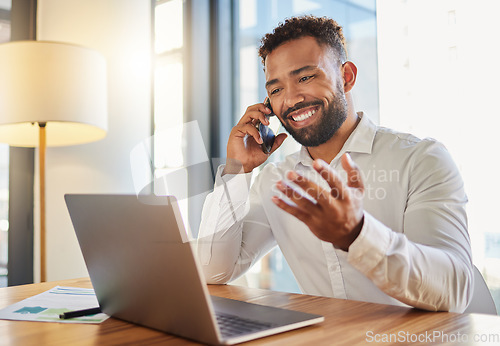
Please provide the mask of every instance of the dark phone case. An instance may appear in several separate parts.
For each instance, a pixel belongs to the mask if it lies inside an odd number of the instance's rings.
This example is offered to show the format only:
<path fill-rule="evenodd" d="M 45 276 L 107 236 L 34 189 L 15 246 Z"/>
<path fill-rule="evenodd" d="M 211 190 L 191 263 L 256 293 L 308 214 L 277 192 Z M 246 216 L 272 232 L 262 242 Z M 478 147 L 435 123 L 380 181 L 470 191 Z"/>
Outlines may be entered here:
<path fill-rule="evenodd" d="M 275 137 L 275 135 L 273 131 L 267 126 L 266 126 L 259 122 L 258 125 L 258 129 L 263 142 L 261 145 L 261 147 L 264 153 L 268 154 L 271 150 L 274 143 Z M 267 99 L 263 103 L 271 110 L 271 114 L 265 116 L 268 120 L 270 116 L 275 116 L 275 115 L 270 104 L 269 98 L 265 98 Z"/>

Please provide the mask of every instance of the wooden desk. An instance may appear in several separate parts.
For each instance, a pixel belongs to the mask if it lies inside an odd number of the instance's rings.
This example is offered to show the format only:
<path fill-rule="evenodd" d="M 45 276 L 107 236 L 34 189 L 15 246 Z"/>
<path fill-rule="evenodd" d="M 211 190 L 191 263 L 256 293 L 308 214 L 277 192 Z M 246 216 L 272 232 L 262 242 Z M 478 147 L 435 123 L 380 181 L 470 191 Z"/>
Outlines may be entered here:
<path fill-rule="evenodd" d="M 476 314 L 435 313 L 400 307 L 270 291 L 229 285 L 209 286 L 210 294 L 261 304 L 287 308 L 324 315 L 326 320 L 321 324 L 253 341 L 247 344 L 284 345 L 337 345 L 346 344 L 350 345 L 387 340 L 392 337 L 393 341 L 422 342 L 432 341 L 438 344 L 454 344 L 464 342 L 471 344 L 486 340 L 491 344 L 500 344 L 500 317 Z M 120 345 L 124 344 L 135 345 L 164 344 L 183 345 L 196 343 L 157 331 L 127 323 L 117 319 L 111 318 L 101 324 L 94 325 L 14 321 L 0 320 L 0 345 Z M 0 289 L 0 309 L 26 298 L 45 291 L 57 285 L 80 287 L 92 287 L 88 278 L 61 281 L 19 286 Z"/>

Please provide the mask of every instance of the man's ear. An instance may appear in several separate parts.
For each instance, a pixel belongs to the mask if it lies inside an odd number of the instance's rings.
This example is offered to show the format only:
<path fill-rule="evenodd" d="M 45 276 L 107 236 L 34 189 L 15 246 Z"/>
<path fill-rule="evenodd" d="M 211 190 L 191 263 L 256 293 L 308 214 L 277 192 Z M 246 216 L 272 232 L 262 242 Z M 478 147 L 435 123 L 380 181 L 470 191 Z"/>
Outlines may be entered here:
<path fill-rule="evenodd" d="M 344 86 L 344 92 L 346 93 L 350 91 L 353 87 L 355 83 L 357 74 L 357 67 L 352 62 L 348 61 L 342 65 L 343 76 Z"/>

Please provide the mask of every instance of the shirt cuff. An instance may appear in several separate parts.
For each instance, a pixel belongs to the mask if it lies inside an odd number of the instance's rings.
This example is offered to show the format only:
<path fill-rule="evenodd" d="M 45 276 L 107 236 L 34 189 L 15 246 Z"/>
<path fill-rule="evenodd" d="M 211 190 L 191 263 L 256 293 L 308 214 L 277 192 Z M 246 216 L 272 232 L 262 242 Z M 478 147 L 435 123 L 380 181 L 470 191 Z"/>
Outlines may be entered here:
<path fill-rule="evenodd" d="M 365 210 L 364 217 L 365 217 L 363 226 L 361 232 L 355 240 L 350 246 L 348 250 L 348 254 L 347 258 L 349 263 L 362 272 L 366 273 L 372 270 L 378 263 L 384 259 L 390 245 L 392 230 L 387 227 L 368 213 Z"/>

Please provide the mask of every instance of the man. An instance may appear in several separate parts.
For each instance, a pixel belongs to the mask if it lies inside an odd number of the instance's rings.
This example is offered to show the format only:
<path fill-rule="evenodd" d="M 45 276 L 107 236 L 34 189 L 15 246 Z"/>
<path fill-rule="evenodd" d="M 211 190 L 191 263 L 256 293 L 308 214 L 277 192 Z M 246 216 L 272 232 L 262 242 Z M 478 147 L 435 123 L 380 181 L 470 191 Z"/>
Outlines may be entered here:
<path fill-rule="evenodd" d="M 240 276 L 275 245 L 279 245 L 302 291 L 309 294 L 397 305 L 408 305 L 429 310 L 464 311 L 471 297 L 473 274 L 465 206 L 467 200 L 460 175 L 446 149 L 434 140 L 418 138 L 374 125 L 365 114 L 355 112 L 351 91 L 355 84 L 357 71 L 354 64 L 346 60 L 342 29 L 331 19 L 306 16 L 289 19 L 263 38 L 259 53 L 263 61 L 266 79 L 266 86 L 272 109 L 287 131 L 302 145 L 302 149 L 279 163 L 266 165 L 248 190 L 253 170 L 261 165 L 268 157 L 260 147 L 262 140 L 255 126 L 257 121 L 267 124 L 266 116 L 272 111 L 263 104 L 251 105 L 232 131 L 228 140 L 226 165 L 219 168 L 214 191 L 207 198 L 204 208 L 198 244 L 198 251 L 208 283 L 226 283 Z M 272 151 L 276 150 L 284 141 L 286 134 L 276 136 Z"/>

